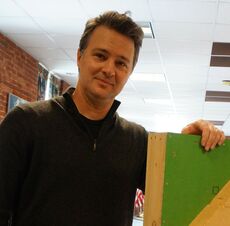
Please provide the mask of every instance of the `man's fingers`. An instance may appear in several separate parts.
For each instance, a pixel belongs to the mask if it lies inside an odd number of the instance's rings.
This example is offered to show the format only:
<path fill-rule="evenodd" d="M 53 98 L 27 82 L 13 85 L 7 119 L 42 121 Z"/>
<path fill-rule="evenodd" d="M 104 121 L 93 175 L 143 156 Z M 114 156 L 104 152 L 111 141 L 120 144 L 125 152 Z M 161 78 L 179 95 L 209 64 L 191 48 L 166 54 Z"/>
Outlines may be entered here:
<path fill-rule="evenodd" d="M 221 136 L 218 142 L 218 145 L 222 145 L 224 142 L 226 138 L 223 131 L 220 131 L 221 135 Z"/>
<path fill-rule="evenodd" d="M 215 127 L 213 124 L 207 121 L 200 119 L 202 120 L 198 120 L 190 124 L 183 128 L 182 133 L 187 134 L 202 135 L 201 144 L 204 148 L 207 151 L 216 147 L 216 145 L 221 145 L 224 143 L 225 137 L 224 132 Z"/>
<path fill-rule="evenodd" d="M 218 133 L 218 130 L 216 133 L 216 136 L 215 136 L 212 144 L 210 148 L 213 149 L 215 148 L 219 141 L 221 136 L 221 133 Z"/>
<path fill-rule="evenodd" d="M 223 131 L 220 130 L 214 127 L 213 128 L 205 129 L 203 130 L 202 137 L 202 142 L 201 140 L 202 145 L 205 149 L 207 151 L 216 147 L 218 143 L 218 145 L 220 145 L 224 143 L 225 137 Z"/>
<path fill-rule="evenodd" d="M 206 123 L 207 124 L 203 123 L 200 123 L 199 126 L 200 131 L 202 131 L 202 137 L 201 144 L 204 148 L 205 146 L 205 149 L 209 149 L 210 138 L 212 130 L 211 125 Z"/>

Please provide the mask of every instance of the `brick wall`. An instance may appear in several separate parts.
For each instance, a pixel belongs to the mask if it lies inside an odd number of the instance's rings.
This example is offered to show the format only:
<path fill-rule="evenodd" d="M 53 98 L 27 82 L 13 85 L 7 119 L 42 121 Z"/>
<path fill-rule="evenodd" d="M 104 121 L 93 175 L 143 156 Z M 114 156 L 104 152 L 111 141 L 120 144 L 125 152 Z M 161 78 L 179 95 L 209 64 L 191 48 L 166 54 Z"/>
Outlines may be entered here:
<path fill-rule="evenodd" d="M 38 66 L 38 62 L 32 57 L 16 45 L 6 37 L 0 33 L 0 122 L 5 115 L 7 111 L 8 98 L 8 94 L 11 93 L 24 99 L 29 101 L 33 101 L 37 100 L 37 84 Z"/>
<path fill-rule="evenodd" d="M 38 65 L 38 61 L 31 56 L 19 47 L 6 37 L 0 33 L 0 121 L 3 119 L 7 112 L 8 102 L 8 94 L 11 93 L 15 95 L 28 101 L 36 101 L 38 97 Z M 64 81 L 61 81 L 61 93 L 66 90 L 66 89 L 70 85 Z"/>

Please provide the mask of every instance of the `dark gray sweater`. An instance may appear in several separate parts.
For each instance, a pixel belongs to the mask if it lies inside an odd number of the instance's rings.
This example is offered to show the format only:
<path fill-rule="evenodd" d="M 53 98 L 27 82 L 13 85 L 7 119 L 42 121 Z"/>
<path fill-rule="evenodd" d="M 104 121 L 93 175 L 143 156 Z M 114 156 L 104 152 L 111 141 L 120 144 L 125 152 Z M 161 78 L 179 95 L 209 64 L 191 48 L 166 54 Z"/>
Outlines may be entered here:
<path fill-rule="evenodd" d="M 63 96 L 47 101 L 37 102 L 17 107 L 7 115 L 0 126 L 0 226 L 7 226 L 10 218 L 13 226 L 131 226 L 132 222 L 135 193 L 137 187 L 143 189 L 145 180 L 147 133 L 143 128 L 120 117 L 115 113 L 119 103 L 115 101 L 110 111 L 104 120 L 97 139 L 95 140 L 88 128 L 81 119 L 77 110 L 68 93 Z"/>

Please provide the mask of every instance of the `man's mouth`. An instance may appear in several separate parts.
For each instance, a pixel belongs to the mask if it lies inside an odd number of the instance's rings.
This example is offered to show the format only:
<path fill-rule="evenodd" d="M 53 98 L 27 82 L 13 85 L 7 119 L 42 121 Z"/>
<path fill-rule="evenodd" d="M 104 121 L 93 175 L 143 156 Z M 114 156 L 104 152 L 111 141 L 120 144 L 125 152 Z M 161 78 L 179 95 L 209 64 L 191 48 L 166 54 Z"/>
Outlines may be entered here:
<path fill-rule="evenodd" d="M 103 79 L 99 78 L 95 78 L 98 80 L 103 83 L 107 85 L 113 86 L 115 84 L 113 82 Z"/>

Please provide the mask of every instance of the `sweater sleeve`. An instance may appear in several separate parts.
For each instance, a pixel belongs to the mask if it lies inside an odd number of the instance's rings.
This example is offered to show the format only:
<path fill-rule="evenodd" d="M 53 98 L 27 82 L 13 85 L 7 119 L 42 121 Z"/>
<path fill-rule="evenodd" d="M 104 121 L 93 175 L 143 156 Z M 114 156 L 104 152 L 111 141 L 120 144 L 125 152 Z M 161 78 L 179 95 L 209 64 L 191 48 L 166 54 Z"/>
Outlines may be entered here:
<path fill-rule="evenodd" d="M 24 112 L 18 106 L 6 116 L 0 125 L 0 226 L 7 226 L 9 222 L 14 214 L 17 207 L 18 200 L 23 178 L 23 167 L 25 159 L 25 151 L 28 144 L 28 139 L 29 133 L 27 124 Z"/>

